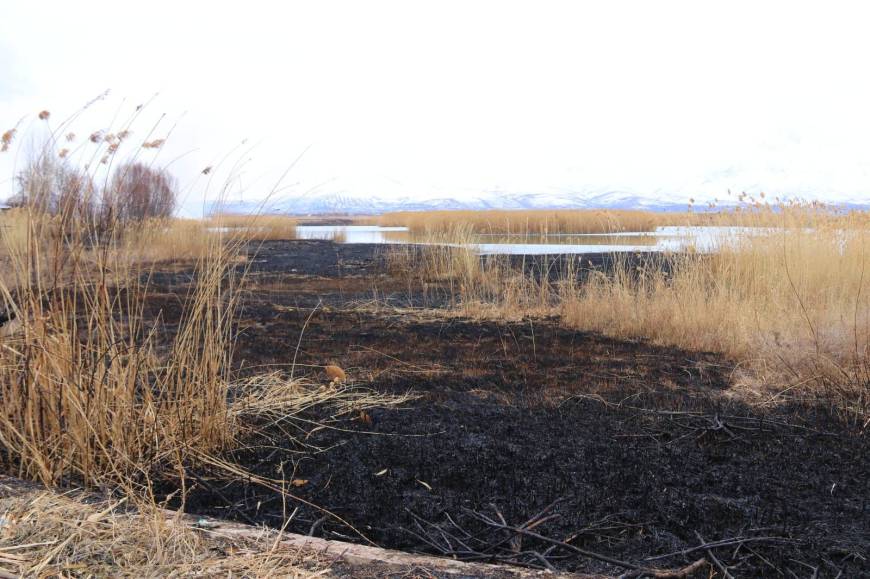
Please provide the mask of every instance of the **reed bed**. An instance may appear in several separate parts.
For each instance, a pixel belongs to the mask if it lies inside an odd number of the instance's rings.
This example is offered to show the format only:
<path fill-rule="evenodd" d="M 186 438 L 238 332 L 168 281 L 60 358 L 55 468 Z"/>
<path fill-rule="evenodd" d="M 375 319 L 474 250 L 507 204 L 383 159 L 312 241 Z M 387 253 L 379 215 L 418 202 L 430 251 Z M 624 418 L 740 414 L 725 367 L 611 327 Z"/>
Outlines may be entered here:
<path fill-rule="evenodd" d="M 113 241 L 116 257 L 125 256 L 131 263 L 154 264 L 164 262 L 193 261 L 205 257 L 219 239 L 229 237 L 209 229 L 203 221 L 194 219 L 172 218 L 150 218 L 134 227 L 125 227 L 123 233 L 116 231 L 117 239 Z M 11 272 L 8 268 L 15 256 L 20 256 L 28 252 L 30 228 L 35 226 L 45 237 L 38 243 L 44 252 L 50 238 L 65 235 L 59 231 L 61 218 L 47 216 L 21 208 L 0 213 L 0 272 L 6 271 L 6 279 L 11 279 Z M 96 254 L 92 252 L 83 252 L 81 257 L 89 260 Z M 81 224 L 85 229 L 90 229 L 89 225 Z"/>
<path fill-rule="evenodd" d="M 298 224 L 298 220 L 290 216 L 271 214 L 255 214 L 249 215 L 220 213 L 205 219 L 205 226 L 213 230 L 221 230 L 233 235 L 240 236 L 250 240 L 280 240 L 295 239 L 297 235 L 296 228 Z"/>
<path fill-rule="evenodd" d="M 842 228 L 870 228 L 870 213 L 845 210 L 831 204 L 793 200 L 783 201 L 776 199 L 771 203 L 763 193 L 758 197 L 740 194 L 733 204 L 719 205 L 713 202 L 697 207 L 691 199 L 685 211 L 658 212 L 643 210 L 510 210 L 393 212 L 360 223 L 387 226 L 405 226 L 421 240 L 431 237 L 443 239 L 459 228 L 478 235 L 529 236 L 623 233 L 628 232 L 650 232 L 664 226 L 722 226 L 765 227 L 812 227 L 819 223 Z"/>
<path fill-rule="evenodd" d="M 477 234 L 543 235 L 566 233 L 589 233 L 642 232 L 653 231 L 658 224 L 655 214 L 645 211 L 597 210 L 491 210 L 487 211 L 439 211 L 386 213 L 378 220 L 381 226 L 405 226 L 416 235 L 429 234 L 438 235 L 448 233 L 457 226 L 462 226 Z"/>

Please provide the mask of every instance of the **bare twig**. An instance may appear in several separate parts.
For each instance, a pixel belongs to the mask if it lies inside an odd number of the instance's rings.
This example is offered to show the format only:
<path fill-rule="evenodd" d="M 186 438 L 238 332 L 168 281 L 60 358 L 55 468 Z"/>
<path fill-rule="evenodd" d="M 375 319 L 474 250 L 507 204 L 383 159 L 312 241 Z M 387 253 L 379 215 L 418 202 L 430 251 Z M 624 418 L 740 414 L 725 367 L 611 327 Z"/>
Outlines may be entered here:
<path fill-rule="evenodd" d="M 725 539 L 702 544 L 697 546 L 659 556 L 649 557 L 644 560 L 649 561 L 654 561 L 679 556 L 686 555 L 696 551 L 725 546 L 732 546 L 744 543 L 753 542 L 783 542 L 785 543 L 796 542 L 792 539 L 781 537 L 763 536 L 765 537 L 753 537 Z"/>
<path fill-rule="evenodd" d="M 726 579 L 733 579 L 733 577 L 726 566 L 716 557 L 711 548 L 707 547 L 705 551 L 719 570 L 723 573 L 723 577 Z M 701 543 L 706 543 L 705 539 L 696 531 L 694 532 L 696 536 Z"/>

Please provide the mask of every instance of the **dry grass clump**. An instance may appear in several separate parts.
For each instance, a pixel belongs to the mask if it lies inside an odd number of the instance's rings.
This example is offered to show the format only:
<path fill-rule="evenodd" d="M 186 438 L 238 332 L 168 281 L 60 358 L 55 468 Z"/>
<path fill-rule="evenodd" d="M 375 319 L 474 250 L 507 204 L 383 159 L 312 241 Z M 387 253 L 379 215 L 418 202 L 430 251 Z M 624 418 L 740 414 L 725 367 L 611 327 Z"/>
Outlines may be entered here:
<path fill-rule="evenodd" d="M 209 229 L 203 221 L 194 219 L 173 218 L 169 219 L 148 219 L 139 226 L 129 230 L 123 238 L 123 251 L 134 262 L 149 263 L 188 261 L 204 258 L 220 239 L 230 237 Z"/>
<path fill-rule="evenodd" d="M 87 197 L 58 188 L 57 163 L 31 163 L 22 184 L 20 208 L 2 215 L 0 234 L 0 319 L 7 330 L 0 341 L 0 471 L 51 485 L 77 485 L 115 490 L 136 504 L 139 515 L 118 511 L 121 503 L 90 506 L 72 498 L 43 493 L 19 500 L 0 495 L 0 571 L 31 576 L 56 575 L 158 576 L 176 574 L 267 576 L 304 576 L 298 555 L 208 539 L 175 521 L 171 525 L 153 503 L 152 481 L 179 481 L 180 503 L 184 503 L 188 468 L 205 463 L 272 489 L 291 500 L 302 500 L 286 492 L 285 482 L 257 477 L 220 457 L 243 436 L 266 434 L 276 424 L 295 420 L 298 433 L 317 426 L 301 414 L 316 406 L 329 406 L 333 419 L 405 400 L 344 385 L 318 386 L 268 373 L 238 382 L 231 372 L 235 313 L 244 273 L 237 268 L 253 231 L 228 235 L 203 223 L 151 215 L 151 201 L 165 207 L 169 179 L 144 180 L 160 190 L 138 191 L 134 200 L 115 195 L 96 212 Z M 183 296 L 181 320 L 165 333 L 159 315 L 149 311 L 149 281 L 155 260 L 192 259 L 194 285 Z M 294 229 L 292 222 L 283 218 L 270 221 L 270 235 L 283 236 Z M 94 132 L 89 142 L 117 144 L 120 137 Z M 53 140 L 38 155 L 52 154 Z"/>
<path fill-rule="evenodd" d="M 210 234 L 203 238 L 208 251 L 193 264 L 196 282 L 184 299 L 182 319 L 168 340 L 160 329 L 160 320 L 147 317 L 149 265 L 136 258 L 148 229 L 105 233 L 100 244 L 95 246 L 85 224 L 69 213 L 47 219 L 28 208 L 27 238 L 22 252 L 9 251 L 9 275 L 0 279 L 0 310 L 20 323 L 20 332 L 0 345 L 0 442 L 3 448 L 0 465 L 10 472 L 48 484 L 69 483 L 147 488 L 151 478 L 171 472 L 183 479 L 185 467 L 232 445 L 245 427 L 243 420 L 260 425 L 271 416 L 267 408 L 279 409 L 284 420 L 312 404 L 334 404 L 338 400 L 359 405 L 375 399 L 370 393 L 331 389 L 309 389 L 271 374 L 234 384 L 230 371 L 234 332 L 233 325 L 241 278 L 235 267 L 245 240 Z M 67 219 L 62 231 L 83 233 L 45 238 L 43 229 L 57 219 Z M 379 397 L 377 404 L 390 404 L 393 398 Z"/>
<path fill-rule="evenodd" d="M 288 378 L 277 372 L 271 372 L 254 376 L 235 383 L 232 389 L 234 394 L 229 413 L 237 423 L 258 432 L 270 424 L 291 422 L 304 416 L 308 411 L 316 408 L 329 417 L 320 419 L 321 423 L 333 421 L 367 410 L 403 404 L 417 398 L 413 394 L 389 395 L 358 387 L 345 381 L 330 380 L 328 384 L 317 384 L 306 380 Z M 302 433 L 308 429 L 303 423 L 309 419 L 303 418 L 299 425 Z"/>
<path fill-rule="evenodd" d="M 220 232 L 211 231 L 201 220 L 177 218 L 150 218 L 130 227 L 125 227 L 122 234 L 113 226 L 109 228 L 117 238 L 111 242 L 117 258 L 123 258 L 131 262 L 140 264 L 194 260 L 204 258 L 221 236 Z M 24 207 L 0 213 L 0 275 L 5 271 L 9 279 L 9 265 L 14 256 L 27 252 L 30 235 L 29 228 L 35 228 L 43 237 L 38 243 L 42 252 L 46 252 L 51 238 L 68 236 L 70 232 L 62 233 L 59 229 L 62 218 L 33 212 Z M 84 251 L 81 256 L 84 260 L 95 261 L 96 251 Z M 81 224 L 87 228 L 91 225 Z"/>
<path fill-rule="evenodd" d="M 66 483 L 124 485 L 145 484 L 158 469 L 182 468 L 190 457 L 219 451 L 231 443 L 237 430 L 228 408 L 229 362 L 232 350 L 233 318 L 240 280 L 235 268 L 242 242 L 206 232 L 200 225 L 166 217 L 174 203 L 174 182 L 164 171 L 136 161 L 144 143 L 112 173 L 121 144 L 130 138 L 129 124 L 119 131 L 95 131 L 80 148 L 81 162 L 58 147 L 75 139 L 62 125 L 50 132 L 42 147 L 25 153 L 24 168 L 17 176 L 13 199 L 19 208 L 3 214 L 0 238 L 0 312 L 16 320 L 21 330 L 0 344 L 0 465 L 5 471 L 50 484 Z M 182 257 L 194 258 L 196 283 L 184 299 L 184 316 L 169 343 L 161 337 L 159 320 L 145 319 L 150 261 Z M 101 174 L 104 188 L 94 186 Z"/>
<path fill-rule="evenodd" d="M 261 537 L 249 538 L 238 537 L 226 538 L 196 527 L 186 520 L 171 516 L 157 508 L 127 509 L 124 501 L 109 501 L 33 489 L 7 488 L 0 479 L 0 572 L 1 576 L 78 577 L 132 577 L 195 576 L 286 577 L 294 578 L 331 576 L 315 555 L 284 547 L 278 548 L 274 533 L 263 532 Z"/>
<path fill-rule="evenodd" d="M 470 232 L 478 234 L 542 235 L 566 233 L 580 234 L 585 233 L 643 232 L 653 231 L 659 223 L 656 214 L 646 211 L 609 210 L 507 210 L 462 211 L 397 212 L 384 214 L 378 222 L 383 226 L 406 226 L 413 234 L 443 234 L 459 226 L 467 228 Z"/>
<path fill-rule="evenodd" d="M 792 396 L 823 394 L 856 416 L 870 416 L 870 297 L 867 286 L 870 231 L 862 230 L 788 228 L 765 236 L 748 237 L 711 255 L 681 254 L 661 257 L 664 266 L 651 264 L 639 272 L 628 272 L 626 267 L 616 267 L 614 275 L 594 276 L 588 283 L 563 291 L 560 311 L 566 323 L 574 327 L 595 330 L 621 337 L 644 337 L 658 343 L 698 350 L 722 352 L 740 363 L 757 378 L 771 385 L 790 389 Z"/>
<path fill-rule="evenodd" d="M 437 303 L 446 300 L 463 315 L 492 315 L 512 318 L 545 313 L 553 307 L 556 295 L 547 277 L 526 275 L 525 263 L 516 268 L 507 256 L 497 255 L 481 256 L 475 248 L 474 235 L 467 225 L 457 225 L 440 234 L 428 234 L 426 243 L 421 245 L 390 245 L 385 255 L 387 264 L 394 275 L 404 279 L 410 291 L 423 287 L 424 298 Z"/>
<path fill-rule="evenodd" d="M 298 223 L 297 219 L 286 215 L 264 214 L 247 215 L 237 214 L 216 214 L 205 220 L 207 227 L 242 236 L 247 239 L 254 240 L 280 240 L 295 239 L 297 234 L 296 229 Z"/>
<path fill-rule="evenodd" d="M 158 465 L 183 462 L 190 451 L 211 452 L 226 447 L 234 433 L 227 412 L 228 357 L 231 351 L 231 328 L 237 281 L 232 267 L 237 250 L 215 241 L 209 254 L 196 263 L 198 283 L 185 299 L 185 314 L 171 344 L 157 343 L 157 326 L 146 323 L 143 312 L 149 288 L 140 281 L 146 271 L 132 262 L 118 244 L 107 244 L 97 250 L 68 238 L 56 240 L 44 250 L 36 223 L 31 226 L 32 235 L 26 253 L 11 256 L 12 276 L 0 279 L 0 305 L 22 323 L 21 334 L 0 348 L 0 441 L 4 448 L 4 466 L 23 476 L 51 484 L 68 481 L 92 484 L 110 479 L 117 483 L 146 479 Z"/>

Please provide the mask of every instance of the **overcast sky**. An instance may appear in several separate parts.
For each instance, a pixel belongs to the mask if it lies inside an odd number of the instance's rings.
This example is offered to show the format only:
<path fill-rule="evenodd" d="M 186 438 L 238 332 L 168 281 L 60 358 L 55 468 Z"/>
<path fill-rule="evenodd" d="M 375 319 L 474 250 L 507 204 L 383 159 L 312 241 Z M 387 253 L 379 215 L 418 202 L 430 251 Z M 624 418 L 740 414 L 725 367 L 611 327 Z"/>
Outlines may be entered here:
<path fill-rule="evenodd" d="M 343 192 L 360 195 L 462 195 L 494 190 L 537 192 L 624 189 L 646 195 L 722 197 L 727 189 L 834 199 L 870 199 L 870 94 L 868 14 L 860 2 L 494 2 L 331 2 L 163 2 L 0 0 L 0 128 L 7 129 L 24 117 L 19 133 L 39 133 L 35 112 L 49 108 L 54 124 L 108 88 L 111 96 L 84 114 L 76 129 L 85 132 L 108 125 L 159 92 L 134 130 L 144 136 L 157 114 L 167 114 L 158 136 L 176 126 L 161 159 L 169 161 L 182 181 L 192 182 L 200 170 L 228 154 L 251 158 L 237 183 L 251 199 L 262 196 L 303 151 L 285 182 L 288 191 Z M 14 155 L 0 156 L 0 179 L 9 190 Z M 252 151 L 236 148 L 246 138 Z"/>

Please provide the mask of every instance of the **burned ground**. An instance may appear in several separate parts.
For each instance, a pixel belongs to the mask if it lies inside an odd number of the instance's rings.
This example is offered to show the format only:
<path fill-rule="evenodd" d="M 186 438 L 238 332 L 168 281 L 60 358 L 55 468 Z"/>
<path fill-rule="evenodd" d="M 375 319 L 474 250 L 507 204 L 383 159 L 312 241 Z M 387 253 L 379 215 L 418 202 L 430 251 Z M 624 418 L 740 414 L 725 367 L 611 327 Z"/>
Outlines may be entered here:
<path fill-rule="evenodd" d="M 353 383 L 385 393 L 414 393 L 418 398 L 401 406 L 369 411 L 319 429 L 312 425 L 325 417 L 314 411 L 303 417 L 311 422 L 278 425 L 252 439 L 229 457 L 259 476 L 306 481 L 291 492 L 341 517 L 349 526 L 309 506 L 284 502 L 279 494 L 243 480 L 201 468 L 185 506 L 188 511 L 280 527 L 298 506 L 286 530 L 357 541 L 368 539 L 383 546 L 434 553 L 484 551 L 506 535 L 489 522 L 515 527 L 545 511 L 536 533 L 603 556 L 644 565 L 679 567 L 704 556 L 730 566 L 733 576 L 785 576 L 854 577 L 869 573 L 870 515 L 868 443 L 862 432 L 841 423 L 830 408 L 810 404 L 797 408 L 751 408 L 730 393 L 733 365 L 715 354 L 683 351 L 563 329 L 554 318 L 506 322 L 468 320 L 412 308 L 420 298 L 387 273 L 373 246 L 339 246 L 326 242 L 269 242 L 252 262 L 249 291 L 241 310 L 235 364 L 240 373 L 287 367 L 296 358 L 296 372 L 322 380 L 321 366 L 334 362 L 345 369 Z M 617 572 L 620 568 L 528 535 L 488 550 L 486 554 L 537 564 L 539 554 L 555 567 L 588 572 Z M 160 313 L 169 332 L 180 314 L 179 295 L 186 283 L 185 273 L 156 276 L 150 309 Z M 695 549 L 704 542 L 741 539 L 708 549 Z M 678 553 L 649 563 L 646 558 Z"/>

